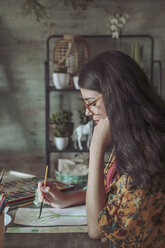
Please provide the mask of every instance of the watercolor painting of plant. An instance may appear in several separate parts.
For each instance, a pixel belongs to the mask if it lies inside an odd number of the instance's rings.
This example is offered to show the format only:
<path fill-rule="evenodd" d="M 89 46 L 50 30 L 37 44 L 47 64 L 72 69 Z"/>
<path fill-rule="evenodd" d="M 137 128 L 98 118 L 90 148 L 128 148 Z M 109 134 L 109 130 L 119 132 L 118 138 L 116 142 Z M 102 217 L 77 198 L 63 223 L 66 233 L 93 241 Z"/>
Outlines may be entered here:
<path fill-rule="evenodd" d="M 73 218 L 79 218 L 86 217 L 86 215 L 75 215 L 67 214 L 69 215 L 65 214 L 59 214 L 54 211 L 47 211 L 43 217 L 41 215 L 40 220 L 42 223 L 49 222 L 51 220 L 56 220 L 63 217 L 66 218 L 66 217 Z"/>
<path fill-rule="evenodd" d="M 53 226 L 74 225 L 78 225 L 76 226 L 83 225 L 87 225 L 86 208 L 85 206 L 78 206 L 76 207 L 68 208 L 64 209 L 44 208 L 43 208 L 41 217 L 38 220 L 39 212 L 39 208 L 33 208 L 35 209 L 29 208 L 19 208 L 16 213 L 14 223 L 17 224 L 25 225 L 30 226 Z"/>

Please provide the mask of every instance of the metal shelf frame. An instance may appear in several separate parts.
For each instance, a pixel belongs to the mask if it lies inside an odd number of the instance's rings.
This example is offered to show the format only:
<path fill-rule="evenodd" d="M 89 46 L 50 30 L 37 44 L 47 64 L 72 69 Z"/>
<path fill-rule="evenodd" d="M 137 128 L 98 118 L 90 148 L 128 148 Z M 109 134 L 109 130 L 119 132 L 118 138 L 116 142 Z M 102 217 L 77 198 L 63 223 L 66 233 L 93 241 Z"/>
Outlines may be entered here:
<path fill-rule="evenodd" d="M 50 131 L 49 121 L 50 115 L 50 93 L 54 91 L 64 92 L 65 91 L 79 91 L 75 89 L 69 89 L 56 90 L 54 86 L 50 86 L 50 42 L 54 39 L 58 39 L 63 38 L 63 35 L 59 34 L 60 35 L 53 35 L 49 36 L 46 42 L 46 51 L 45 72 L 45 148 L 45 162 L 49 167 L 48 174 L 50 177 L 50 153 L 55 152 L 59 153 L 61 151 L 58 151 L 50 145 L 50 139 L 49 141 Z M 154 60 L 154 40 L 152 36 L 145 34 L 141 34 L 135 35 L 137 34 L 134 34 L 130 35 L 122 35 L 118 38 L 121 39 L 128 39 L 126 38 L 133 39 L 146 39 L 150 42 L 150 46 L 151 50 L 150 57 L 151 58 L 149 62 L 150 68 L 150 80 L 153 85 L 153 80 L 154 66 L 157 64 L 159 68 L 159 75 L 158 90 L 158 94 L 162 93 L 161 92 L 161 88 L 162 72 L 161 74 L 162 69 L 161 65 L 161 61 L 157 60 Z M 81 37 L 86 39 L 90 38 L 94 38 L 97 40 L 104 38 L 112 39 L 112 35 L 78 35 Z M 80 151 L 76 149 L 70 148 L 61 152 L 89 152 L 85 150 Z"/>

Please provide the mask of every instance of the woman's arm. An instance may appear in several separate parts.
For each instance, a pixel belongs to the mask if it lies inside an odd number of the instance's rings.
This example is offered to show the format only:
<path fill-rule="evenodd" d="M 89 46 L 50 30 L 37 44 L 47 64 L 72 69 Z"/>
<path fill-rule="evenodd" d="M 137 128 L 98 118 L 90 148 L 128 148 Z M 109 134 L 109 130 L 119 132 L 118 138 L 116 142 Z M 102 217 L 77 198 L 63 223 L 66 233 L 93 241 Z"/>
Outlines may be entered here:
<path fill-rule="evenodd" d="M 99 213 L 104 207 L 106 204 L 106 196 L 104 184 L 104 153 L 106 148 L 110 143 L 110 129 L 109 122 L 107 118 L 104 119 L 99 121 L 98 125 L 95 127 L 94 131 L 90 148 L 89 172 L 88 178 L 88 182 L 86 198 L 87 215 L 88 225 L 88 232 L 90 237 L 95 239 L 103 237 L 104 235 L 98 225 L 98 221 Z"/>
<path fill-rule="evenodd" d="M 52 206 L 56 208 L 64 208 L 66 207 L 80 205 L 85 204 L 86 192 L 85 190 L 81 191 L 69 193 L 65 193 L 58 190 L 54 183 L 55 182 L 47 182 L 47 186 L 45 187 L 44 188 L 43 183 L 39 183 L 37 188 L 38 198 L 41 202 L 42 198 L 43 193 L 44 195 L 44 203 L 45 203 Z"/>
<path fill-rule="evenodd" d="M 106 203 L 106 198 L 104 185 L 103 164 L 104 162 L 102 154 L 100 154 L 100 151 L 95 153 L 91 153 L 89 165 L 89 169 L 88 182 L 86 198 L 87 217 L 88 225 L 88 232 L 90 237 L 93 238 L 100 238 L 103 236 L 100 228 L 98 225 L 98 219 L 99 213 Z"/>

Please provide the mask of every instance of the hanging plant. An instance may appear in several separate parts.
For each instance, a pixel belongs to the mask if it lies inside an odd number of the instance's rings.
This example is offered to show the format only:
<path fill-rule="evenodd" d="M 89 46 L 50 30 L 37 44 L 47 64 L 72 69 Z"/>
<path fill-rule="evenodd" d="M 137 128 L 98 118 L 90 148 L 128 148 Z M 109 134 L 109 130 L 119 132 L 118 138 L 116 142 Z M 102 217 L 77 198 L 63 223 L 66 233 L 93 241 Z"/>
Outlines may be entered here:
<path fill-rule="evenodd" d="M 34 15 L 36 17 L 36 21 L 39 22 L 40 22 L 42 18 L 43 19 L 47 17 L 47 13 L 46 6 L 45 6 L 42 4 L 37 0 L 25 0 L 25 1 L 22 5 L 22 7 L 21 5 L 23 11 L 26 16 L 29 15 Z"/>
<path fill-rule="evenodd" d="M 24 0 L 24 2 L 21 6 L 22 9 L 25 15 L 33 15 L 36 17 L 36 21 L 39 22 L 43 19 L 47 17 L 47 8 L 49 8 L 41 3 L 40 4 L 40 0 Z M 98 0 L 63 0 L 64 5 L 69 6 L 69 5 L 74 9 L 72 10 L 81 12 L 86 10 L 89 4 L 93 3 L 94 2 Z M 50 4 L 52 2 L 53 4 L 53 1 L 49 0 Z"/>
<path fill-rule="evenodd" d="M 67 5 L 71 5 L 71 7 L 76 11 L 81 11 L 79 12 L 84 11 L 85 11 L 90 3 L 92 3 L 96 1 L 97 0 L 64 0 L 64 4 Z"/>

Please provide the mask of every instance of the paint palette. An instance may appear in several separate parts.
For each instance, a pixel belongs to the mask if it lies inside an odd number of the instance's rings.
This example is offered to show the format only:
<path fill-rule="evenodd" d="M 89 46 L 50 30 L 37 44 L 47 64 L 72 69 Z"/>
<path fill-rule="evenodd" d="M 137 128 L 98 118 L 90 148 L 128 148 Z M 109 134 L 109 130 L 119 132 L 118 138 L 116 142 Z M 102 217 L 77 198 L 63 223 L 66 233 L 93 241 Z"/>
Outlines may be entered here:
<path fill-rule="evenodd" d="M 42 178 L 35 177 L 31 178 L 28 178 L 12 181 L 4 183 L 4 187 L 2 192 L 1 193 L 2 196 L 2 193 L 6 192 L 7 199 L 7 203 L 8 205 L 15 204 L 22 202 L 27 202 L 25 201 L 33 200 L 35 197 L 35 193 L 39 182 L 45 180 Z M 54 181 L 55 184 L 59 190 L 64 191 L 62 190 L 67 190 L 73 188 L 73 185 L 68 185 L 52 179 L 48 179 L 48 181 Z"/>

